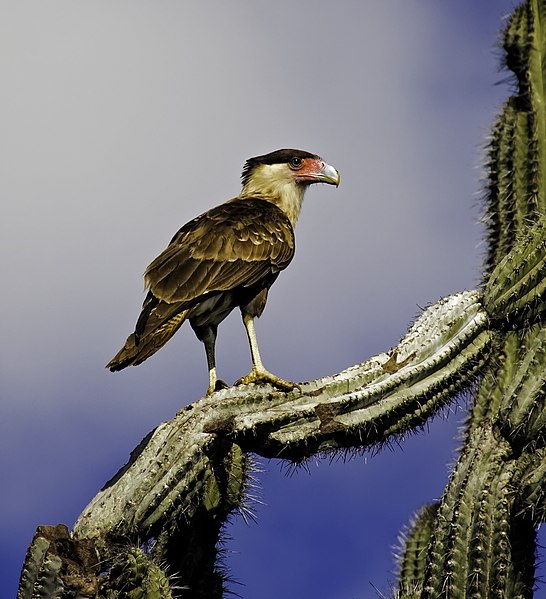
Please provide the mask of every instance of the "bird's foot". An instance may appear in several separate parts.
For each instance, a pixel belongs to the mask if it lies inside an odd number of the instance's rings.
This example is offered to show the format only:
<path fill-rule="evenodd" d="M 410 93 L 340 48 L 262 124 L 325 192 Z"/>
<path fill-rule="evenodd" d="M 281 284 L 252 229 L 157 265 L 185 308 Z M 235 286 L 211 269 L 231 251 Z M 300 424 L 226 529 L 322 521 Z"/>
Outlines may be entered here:
<path fill-rule="evenodd" d="M 255 383 L 260 384 L 266 384 L 268 383 L 282 391 L 288 392 L 296 389 L 300 389 L 300 385 L 294 382 L 286 381 L 264 370 L 252 370 L 249 374 L 239 379 L 235 383 L 235 385 L 243 385 Z"/>
<path fill-rule="evenodd" d="M 215 381 L 214 385 L 209 386 L 209 387 L 206 394 L 208 396 L 212 395 L 214 392 L 222 390 L 228 388 L 229 386 L 226 382 L 220 379 L 219 379 Z"/>

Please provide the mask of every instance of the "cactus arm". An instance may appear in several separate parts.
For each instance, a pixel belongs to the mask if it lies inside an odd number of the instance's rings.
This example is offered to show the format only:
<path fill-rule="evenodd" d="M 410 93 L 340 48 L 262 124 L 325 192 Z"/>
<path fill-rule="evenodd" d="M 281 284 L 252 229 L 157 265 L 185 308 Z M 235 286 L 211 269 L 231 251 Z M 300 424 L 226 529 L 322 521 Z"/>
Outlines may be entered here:
<path fill-rule="evenodd" d="M 424 505 L 419 512 L 415 515 L 406 530 L 402 532 L 399 538 L 400 547 L 397 554 L 395 554 L 398 564 L 399 593 L 401 597 L 418 599 L 422 595 L 427 562 L 427 552 L 434 528 L 434 524 L 437 517 L 439 503 Z"/>
<path fill-rule="evenodd" d="M 381 354 L 337 375 L 302 385 L 301 391 L 286 394 L 253 386 L 227 389 L 182 410 L 172 421 L 160 425 L 147 440 L 133 461 L 100 492 L 83 512 L 73 528 L 77 538 L 130 535 L 136 530 L 156 534 L 169 521 L 181 517 L 190 521 L 196 505 L 216 506 L 218 502 L 218 474 L 225 466 L 215 467 L 215 460 L 224 459 L 232 443 L 246 451 L 252 451 L 267 457 L 281 457 L 299 461 L 321 452 L 353 447 L 369 447 L 386 442 L 394 434 L 401 434 L 424 422 L 428 416 L 441 408 L 450 393 L 460 390 L 470 383 L 487 356 L 492 337 L 486 326 L 488 322 L 476 292 L 465 292 L 444 300 L 424 312 L 397 347 L 398 360 L 406 364 L 394 372 L 385 372 L 384 365 L 392 362 L 392 355 Z M 244 468 L 231 465 L 233 476 L 242 483 Z M 219 444 L 219 438 L 230 442 L 225 446 Z M 231 491 L 237 504 L 240 495 Z"/>
<path fill-rule="evenodd" d="M 333 376 L 302 384 L 301 390 L 285 394 L 268 387 L 250 386 L 226 389 L 185 408 L 172 420 L 157 427 L 133 454 L 130 461 L 85 508 L 74 526 L 74 541 L 93 541 L 105 563 L 115 563 L 115 557 L 110 548 L 131 539 L 144 543 L 149 539 L 159 539 L 153 553 L 156 560 L 177 564 L 175 573 L 183 583 L 195 587 L 205 580 L 217 590 L 211 596 L 222 596 L 222 580 L 215 568 L 217 544 L 222 524 L 232 510 L 242 510 L 247 481 L 246 452 L 252 451 L 268 457 L 275 456 L 299 461 L 315 454 L 349 448 L 373 447 L 414 428 L 443 406 L 451 395 L 471 384 L 487 357 L 494 338 L 478 292 L 464 292 L 445 299 L 425 310 L 394 350 L 379 355 Z"/>

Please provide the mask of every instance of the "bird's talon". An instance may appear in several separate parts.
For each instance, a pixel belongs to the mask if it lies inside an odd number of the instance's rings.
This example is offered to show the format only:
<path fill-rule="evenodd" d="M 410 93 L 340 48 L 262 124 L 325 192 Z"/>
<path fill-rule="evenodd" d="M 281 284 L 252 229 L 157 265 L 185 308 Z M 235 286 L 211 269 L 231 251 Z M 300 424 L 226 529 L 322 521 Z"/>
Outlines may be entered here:
<path fill-rule="evenodd" d="M 282 391 L 288 392 L 302 387 L 297 383 L 283 380 L 276 376 L 266 372 L 252 372 L 247 375 L 238 379 L 234 385 L 260 384 L 268 384 L 268 383 Z"/>
<path fill-rule="evenodd" d="M 219 379 L 215 382 L 214 386 L 210 386 L 208 387 L 206 395 L 209 396 L 218 391 L 228 388 L 229 386 L 226 382 L 220 379 Z"/>

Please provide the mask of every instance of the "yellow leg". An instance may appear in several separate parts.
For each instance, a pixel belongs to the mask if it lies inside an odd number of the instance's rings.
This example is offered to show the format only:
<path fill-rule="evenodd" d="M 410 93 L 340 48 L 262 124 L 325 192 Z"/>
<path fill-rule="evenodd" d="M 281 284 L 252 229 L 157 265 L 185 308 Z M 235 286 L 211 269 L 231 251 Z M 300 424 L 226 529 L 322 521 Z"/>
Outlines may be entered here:
<path fill-rule="evenodd" d="M 243 313 L 243 319 L 249 342 L 252 361 L 252 369 L 250 373 L 236 381 L 236 385 L 256 383 L 268 383 L 284 391 L 289 391 L 300 386 L 296 383 L 286 381 L 270 373 L 264 368 L 258 346 L 254 324 L 254 318 L 247 313 Z"/>

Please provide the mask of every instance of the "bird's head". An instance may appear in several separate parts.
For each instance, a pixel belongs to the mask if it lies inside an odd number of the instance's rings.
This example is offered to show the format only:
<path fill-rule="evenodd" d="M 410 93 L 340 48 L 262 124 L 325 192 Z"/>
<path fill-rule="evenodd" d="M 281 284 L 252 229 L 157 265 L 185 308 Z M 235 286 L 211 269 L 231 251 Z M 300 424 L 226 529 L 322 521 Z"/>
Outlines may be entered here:
<path fill-rule="evenodd" d="M 309 185 L 315 183 L 325 183 L 339 186 L 340 178 L 338 171 L 330 165 L 325 163 L 319 156 L 305 151 L 294 149 L 281 149 L 264 155 L 251 158 L 247 160 L 242 173 L 242 181 L 243 187 L 252 182 L 261 181 L 265 183 L 269 181 L 283 181 L 303 185 Z"/>
<path fill-rule="evenodd" d="M 277 204 L 289 217 L 294 225 L 298 217 L 305 190 L 313 183 L 324 183 L 339 186 L 340 178 L 338 171 L 332 166 L 324 162 L 318 155 L 295 149 L 281 149 L 264 155 L 251 158 L 247 160 L 242 172 L 242 183 L 243 187 L 240 197 L 262 197 Z"/>

